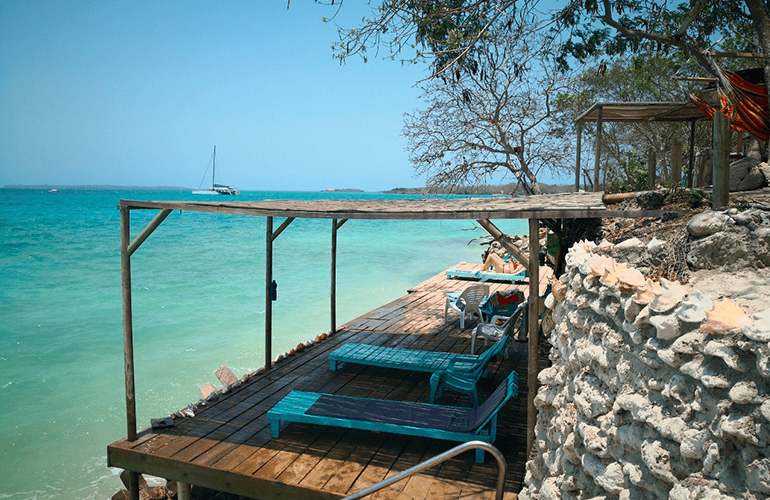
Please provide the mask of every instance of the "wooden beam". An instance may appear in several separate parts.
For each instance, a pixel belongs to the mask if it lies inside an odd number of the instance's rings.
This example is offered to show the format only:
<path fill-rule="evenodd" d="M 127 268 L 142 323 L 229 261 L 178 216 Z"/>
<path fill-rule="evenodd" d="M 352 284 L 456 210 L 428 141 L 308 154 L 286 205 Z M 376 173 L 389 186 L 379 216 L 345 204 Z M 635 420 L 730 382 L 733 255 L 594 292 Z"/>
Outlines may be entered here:
<path fill-rule="evenodd" d="M 295 219 L 295 217 L 289 217 L 273 232 L 273 217 L 269 215 L 266 219 L 266 263 L 265 286 L 265 369 L 268 370 L 272 367 L 272 317 L 273 265 L 273 243 L 277 238 Z"/>
<path fill-rule="evenodd" d="M 539 338 L 538 334 L 540 309 L 539 286 L 539 219 L 529 219 L 529 251 L 531 257 L 529 267 L 528 328 L 528 391 L 527 414 L 527 456 L 532 450 L 534 441 L 537 413 L 534 402 L 538 387 L 538 350 Z"/>
<path fill-rule="evenodd" d="M 274 241 L 295 219 L 295 217 L 288 217 L 281 225 L 278 229 L 276 229 L 274 233 L 271 234 L 271 239 Z"/>
<path fill-rule="evenodd" d="M 152 220 L 147 226 L 128 247 L 128 253 L 130 257 L 138 248 L 166 218 L 166 217 L 172 213 L 172 209 L 162 209 Z"/>
<path fill-rule="evenodd" d="M 713 139 L 712 188 L 712 208 L 716 210 L 727 206 L 729 201 L 729 172 L 730 166 L 729 162 L 730 140 L 730 120 L 721 112 L 714 112 Z"/>
<path fill-rule="evenodd" d="M 345 220 L 338 221 L 337 219 L 332 219 L 332 226 L 331 249 L 331 280 L 330 303 L 330 317 L 331 315 L 330 333 L 336 333 L 336 276 L 337 254 L 337 230 L 347 221 Z"/>
<path fill-rule="evenodd" d="M 597 110 L 596 131 L 595 154 L 594 177 L 594 182 L 593 191 L 597 192 L 601 191 L 600 184 L 600 168 L 602 145 L 602 126 L 603 124 L 602 109 L 601 105 Z"/>
<path fill-rule="evenodd" d="M 689 162 L 687 176 L 687 182 L 686 187 L 693 188 L 694 170 L 694 152 L 695 132 L 696 120 L 692 120 L 691 123 L 690 133 L 689 152 Z"/>
<path fill-rule="evenodd" d="M 492 222 L 487 219 L 479 219 L 477 222 L 497 241 L 516 258 L 516 260 L 524 266 L 528 268 L 530 259 L 517 247 L 509 243 L 505 237 L 505 234 L 496 227 Z"/>
<path fill-rule="evenodd" d="M 272 285 L 273 276 L 272 269 L 273 247 L 274 234 L 273 231 L 273 217 L 269 215 L 266 219 L 266 258 L 265 287 L 265 371 L 271 369 L 272 355 L 271 357 L 272 346 Z"/>
<path fill-rule="evenodd" d="M 650 190 L 654 190 L 656 185 L 656 152 L 654 148 L 650 147 L 648 151 L 647 165 L 648 179 L 647 183 Z"/>
<path fill-rule="evenodd" d="M 130 244 L 130 209 L 126 207 L 120 207 L 120 238 L 122 307 L 124 359 L 127 441 L 136 441 L 137 437 L 136 400 L 133 343 L 132 308 L 130 258 L 129 248 Z M 128 488 L 130 500 L 139 500 L 139 488 L 138 473 L 129 470 Z"/>
<path fill-rule="evenodd" d="M 332 219 L 332 244 L 331 267 L 331 288 L 329 302 L 330 300 L 331 318 L 331 325 L 328 332 L 333 333 L 337 331 L 337 230 L 343 224 L 337 225 L 337 219 Z"/>
<path fill-rule="evenodd" d="M 576 155 L 575 178 L 575 192 L 579 192 L 580 188 L 581 160 L 581 154 L 582 132 L 582 122 L 578 122 L 576 126 L 577 126 L 577 136 Z"/>
<path fill-rule="evenodd" d="M 120 210 L 121 220 L 120 228 L 121 234 L 121 263 L 123 327 L 124 364 L 125 378 L 127 431 L 127 440 L 132 441 L 136 440 L 137 435 L 136 422 L 136 406 L 135 385 L 132 316 L 131 276 L 130 263 L 130 256 L 128 251 L 130 239 L 130 209 L 125 208 Z"/>
<path fill-rule="evenodd" d="M 178 494 L 178 500 L 193 500 L 191 489 L 191 485 L 189 483 L 177 482 Z"/>
<path fill-rule="evenodd" d="M 676 184 L 674 185 L 682 187 L 682 142 L 677 137 L 673 142 L 671 152 L 672 156 L 671 161 L 671 175 L 670 182 Z"/>

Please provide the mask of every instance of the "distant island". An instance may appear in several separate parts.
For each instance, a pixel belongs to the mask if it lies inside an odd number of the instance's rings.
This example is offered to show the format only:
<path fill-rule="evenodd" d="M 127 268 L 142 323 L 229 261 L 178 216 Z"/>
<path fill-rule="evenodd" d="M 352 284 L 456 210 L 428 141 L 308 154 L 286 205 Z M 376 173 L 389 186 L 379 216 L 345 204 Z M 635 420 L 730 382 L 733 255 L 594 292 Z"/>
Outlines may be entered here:
<path fill-rule="evenodd" d="M 331 188 L 327 189 L 321 190 L 321 192 L 330 192 L 349 193 L 363 193 L 364 191 L 360 189 L 346 188 Z"/>
<path fill-rule="evenodd" d="M 60 190 L 64 189 L 75 190 L 91 190 L 95 191 L 104 190 L 131 190 L 154 191 L 191 191 L 192 188 L 171 186 L 132 186 L 110 185 L 4 185 L 4 189 L 46 190 L 55 189 Z"/>
<path fill-rule="evenodd" d="M 515 183 L 510 183 L 503 185 L 458 186 L 410 188 L 399 187 L 382 192 L 385 194 L 409 194 L 424 195 L 428 194 L 443 195 L 449 194 L 460 195 L 524 195 L 527 193 Z M 542 194 L 553 194 L 574 191 L 574 185 L 554 185 L 541 183 L 540 186 Z"/>

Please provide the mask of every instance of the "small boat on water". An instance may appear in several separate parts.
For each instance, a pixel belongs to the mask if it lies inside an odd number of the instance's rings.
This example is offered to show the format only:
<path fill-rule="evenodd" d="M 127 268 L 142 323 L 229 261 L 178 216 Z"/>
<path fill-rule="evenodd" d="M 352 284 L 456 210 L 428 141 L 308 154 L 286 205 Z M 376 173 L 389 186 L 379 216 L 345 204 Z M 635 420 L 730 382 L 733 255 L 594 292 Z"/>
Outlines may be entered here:
<path fill-rule="evenodd" d="M 212 187 L 209 189 L 200 189 L 192 191 L 192 194 L 205 195 L 236 195 L 240 194 L 236 188 L 221 184 L 217 184 L 215 181 L 216 153 L 216 147 L 215 145 L 212 160 Z"/>

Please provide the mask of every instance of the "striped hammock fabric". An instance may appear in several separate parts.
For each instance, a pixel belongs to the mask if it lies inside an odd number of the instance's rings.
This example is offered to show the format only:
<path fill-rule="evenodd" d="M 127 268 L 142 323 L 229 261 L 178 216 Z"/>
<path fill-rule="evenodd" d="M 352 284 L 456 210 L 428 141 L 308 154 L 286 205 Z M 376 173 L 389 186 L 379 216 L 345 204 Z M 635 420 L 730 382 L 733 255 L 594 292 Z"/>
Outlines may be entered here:
<path fill-rule="evenodd" d="M 768 98 L 766 86 L 750 83 L 737 74 L 727 70 L 722 70 L 724 78 L 720 79 L 722 84 L 719 88 L 721 109 L 717 109 L 701 98 L 693 94 L 690 95 L 690 100 L 713 121 L 714 112 L 721 112 L 731 120 L 731 128 L 736 131 L 750 133 L 763 142 L 770 140 L 770 112 L 768 108 Z"/>

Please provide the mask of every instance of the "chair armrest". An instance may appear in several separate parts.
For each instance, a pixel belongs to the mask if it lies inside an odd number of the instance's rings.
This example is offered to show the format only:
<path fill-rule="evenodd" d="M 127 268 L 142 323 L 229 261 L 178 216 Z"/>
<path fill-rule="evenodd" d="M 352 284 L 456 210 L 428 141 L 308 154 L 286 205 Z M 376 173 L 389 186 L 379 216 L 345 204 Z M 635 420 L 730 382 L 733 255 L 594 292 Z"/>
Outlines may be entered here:
<path fill-rule="evenodd" d="M 498 315 L 494 315 L 491 319 L 489 323 L 490 326 L 493 326 L 497 328 L 503 328 L 507 322 L 511 319 L 511 316 Z M 498 326 L 496 322 L 501 319 L 504 322 L 499 325 Z"/>
<path fill-rule="evenodd" d="M 478 361 L 469 361 L 466 359 L 454 358 L 449 361 L 447 368 L 436 373 L 446 372 L 461 373 L 471 373 L 478 369 Z M 467 367 L 457 366 L 458 363 L 462 363 L 468 365 Z"/>

